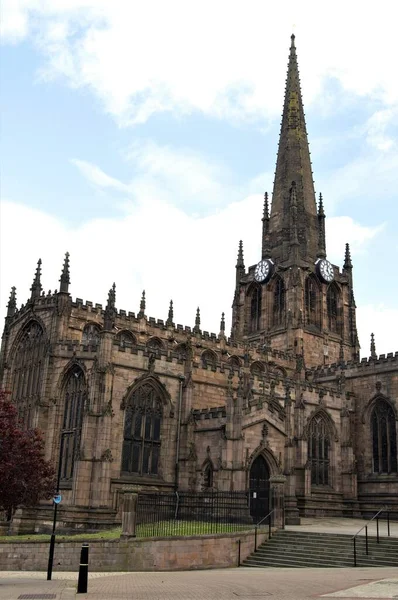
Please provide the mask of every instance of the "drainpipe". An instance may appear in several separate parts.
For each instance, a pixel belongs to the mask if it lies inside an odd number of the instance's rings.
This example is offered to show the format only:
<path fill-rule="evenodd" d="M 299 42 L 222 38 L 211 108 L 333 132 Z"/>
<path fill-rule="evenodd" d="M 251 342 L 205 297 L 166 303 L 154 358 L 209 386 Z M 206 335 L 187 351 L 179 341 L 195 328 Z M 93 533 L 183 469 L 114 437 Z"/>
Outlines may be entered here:
<path fill-rule="evenodd" d="M 180 441 L 181 414 L 182 412 L 182 395 L 183 385 L 185 380 L 185 376 L 179 376 L 180 384 L 179 390 L 178 407 L 178 414 L 177 429 L 176 444 L 175 467 L 175 489 L 178 490 L 179 468 Z"/>

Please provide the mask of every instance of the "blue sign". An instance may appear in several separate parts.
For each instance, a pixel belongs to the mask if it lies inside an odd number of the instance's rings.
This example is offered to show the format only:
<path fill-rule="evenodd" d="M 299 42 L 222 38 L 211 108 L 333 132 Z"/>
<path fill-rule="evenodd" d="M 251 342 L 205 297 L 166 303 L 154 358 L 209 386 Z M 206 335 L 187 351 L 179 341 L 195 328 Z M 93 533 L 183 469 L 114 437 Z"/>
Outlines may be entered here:
<path fill-rule="evenodd" d="M 61 502 L 62 498 L 62 496 L 58 494 L 53 497 L 53 500 L 55 504 L 59 504 Z"/>

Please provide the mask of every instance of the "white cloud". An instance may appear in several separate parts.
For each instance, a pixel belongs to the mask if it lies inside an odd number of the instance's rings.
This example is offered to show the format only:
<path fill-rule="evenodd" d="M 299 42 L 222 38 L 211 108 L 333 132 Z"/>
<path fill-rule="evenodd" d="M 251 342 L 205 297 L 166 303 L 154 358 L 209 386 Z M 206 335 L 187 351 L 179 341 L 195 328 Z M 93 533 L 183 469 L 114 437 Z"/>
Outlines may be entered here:
<path fill-rule="evenodd" d="M 45 289 L 57 287 L 65 250 L 71 253 L 71 294 L 87 300 L 105 303 L 108 291 L 114 280 L 117 285 L 117 307 L 137 312 L 142 289 L 147 291 L 147 313 L 157 318 L 166 318 L 169 300 L 174 300 L 176 322 L 193 326 L 197 305 L 201 308 L 203 329 L 218 333 L 221 311 L 225 312 L 229 329 L 234 288 L 236 254 L 239 239 L 243 239 L 246 268 L 258 261 L 260 254 L 262 203 L 262 195 L 233 191 L 240 201 L 230 202 L 231 188 L 223 188 L 216 176 L 223 170 L 216 163 L 209 172 L 208 164 L 196 155 L 188 155 L 189 170 L 185 176 L 183 166 L 170 169 L 176 156 L 175 151 L 157 147 L 153 143 L 147 145 L 147 154 L 140 156 L 138 162 L 142 169 L 134 179 L 125 185 L 94 165 L 74 158 L 74 163 L 92 184 L 108 191 L 122 191 L 131 201 L 126 203 L 124 216 L 119 218 L 97 219 L 72 228 L 42 212 L 8 200 L 1 203 L 1 320 L 11 286 L 17 285 L 19 304 L 26 302 L 38 257 L 43 259 L 43 285 Z M 343 259 L 345 241 L 351 240 L 353 254 L 360 261 L 360 251 L 380 230 L 376 227 L 364 227 L 347 217 L 328 219 L 329 256 L 340 265 Z M 192 207 L 198 196 L 197 188 L 203 192 L 203 180 L 208 189 L 223 192 L 223 207 L 209 215 L 199 217 L 187 213 L 181 198 Z M 175 195 L 181 183 L 181 196 L 175 205 Z M 15 231 L 25 244 L 15 244 Z M 187 181 L 197 182 L 189 189 Z M 26 247 L 30 252 L 27 260 Z"/>
<path fill-rule="evenodd" d="M 3 41 L 15 42 L 30 36 L 42 51 L 46 59 L 43 76 L 50 77 L 63 76 L 72 86 L 86 86 L 99 96 L 105 107 L 120 124 L 143 122 L 154 112 L 174 111 L 179 115 L 199 111 L 205 114 L 227 119 L 275 116 L 280 110 L 290 31 L 295 26 L 301 71 L 307 107 L 315 99 L 325 78 L 334 77 L 348 90 L 361 95 L 374 94 L 388 106 L 398 103 L 398 79 L 391 75 L 395 72 L 396 38 L 395 0 L 384 0 L 383 8 L 363 9 L 363 2 L 336 0 L 328 11 L 324 4 L 311 0 L 301 3 L 291 0 L 281 3 L 266 3 L 261 0 L 249 0 L 244 4 L 222 0 L 204 0 L 199 5 L 181 0 L 135 2 L 100 0 L 2 0 Z"/>
<path fill-rule="evenodd" d="M 357 324 L 361 346 L 361 356 L 365 357 L 370 356 L 370 339 L 371 333 L 375 333 L 376 350 L 377 354 L 385 354 L 397 351 L 398 329 L 398 309 L 381 304 L 377 305 L 370 304 L 357 307 Z"/>

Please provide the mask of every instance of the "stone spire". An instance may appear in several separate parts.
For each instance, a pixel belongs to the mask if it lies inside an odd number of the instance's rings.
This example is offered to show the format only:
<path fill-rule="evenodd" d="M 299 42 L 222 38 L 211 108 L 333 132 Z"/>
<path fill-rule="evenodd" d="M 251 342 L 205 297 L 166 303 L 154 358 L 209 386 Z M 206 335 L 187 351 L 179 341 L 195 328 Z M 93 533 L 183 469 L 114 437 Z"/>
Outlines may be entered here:
<path fill-rule="evenodd" d="M 238 254 L 236 266 L 236 287 L 238 288 L 240 280 L 244 275 L 245 273 L 245 269 L 243 253 L 243 243 L 241 239 L 239 242 Z"/>
<path fill-rule="evenodd" d="M 41 266 L 42 262 L 39 258 L 37 265 L 35 276 L 32 285 L 30 289 L 31 291 L 31 300 L 40 297 L 41 291 L 42 291 L 41 278 Z"/>
<path fill-rule="evenodd" d="M 173 306 L 173 300 L 170 300 L 169 310 L 168 313 L 168 317 L 166 322 L 166 326 L 172 326 L 173 324 L 174 315 Z"/>
<path fill-rule="evenodd" d="M 200 309 L 198 306 L 196 313 L 195 322 L 195 326 L 193 330 L 196 333 L 200 333 L 200 321 L 201 323 L 200 315 Z"/>
<path fill-rule="evenodd" d="M 374 333 L 371 333 L 371 341 L 370 346 L 371 358 L 376 359 L 377 357 Z"/>
<path fill-rule="evenodd" d="M 290 192 L 290 216 L 291 222 L 290 235 L 291 239 L 290 242 L 291 246 L 299 246 L 298 236 L 297 235 L 297 193 L 296 182 L 292 181 Z"/>
<path fill-rule="evenodd" d="M 302 256 L 314 261 L 318 248 L 318 234 L 317 211 L 308 140 L 300 84 L 295 42 L 295 36 L 292 34 L 287 76 L 277 159 L 273 191 L 269 230 L 271 248 L 273 252 L 273 258 L 278 261 L 287 259 L 285 247 L 289 241 L 290 217 L 290 189 L 292 180 L 296 182 L 297 200 L 297 227 Z"/>
<path fill-rule="evenodd" d="M 138 318 L 142 318 L 145 317 L 146 301 L 145 294 L 145 290 L 143 290 L 141 299 L 140 304 L 140 310 L 137 316 Z"/>
<path fill-rule="evenodd" d="M 318 222 L 319 232 L 318 243 L 318 247 L 317 258 L 326 258 L 326 247 L 325 224 L 325 214 L 323 204 L 323 198 L 321 192 L 319 196 L 318 213 Z"/>
<path fill-rule="evenodd" d="M 109 331 L 113 330 L 116 313 L 115 303 L 116 301 L 116 286 L 114 282 L 111 288 L 108 293 L 108 298 L 104 316 L 104 330 Z"/>
<path fill-rule="evenodd" d="M 346 243 L 345 248 L 345 256 L 343 268 L 346 270 L 352 269 L 353 266 L 352 263 L 350 252 L 350 248 L 348 243 Z"/>
<path fill-rule="evenodd" d="M 269 229 L 269 222 L 270 218 L 269 213 L 268 192 L 265 192 L 264 197 L 264 202 L 262 222 L 262 258 L 270 258 L 270 252 L 268 235 Z"/>
<path fill-rule="evenodd" d="M 70 278 L 69 263 L 69 252 L 66 252 L 64 261 L 63 266 L 63 268 L 60 279 L 60 292 L 63 293 L 68 293 L 69 291 Z"/>
<path fill-rule="evenodd" d="M 17 305 L 16 302 L 16 288 L 14 285 L 11 289 L 10 297 L 7 306 L 7 317 L 11 317 L 15 314 Z"/>

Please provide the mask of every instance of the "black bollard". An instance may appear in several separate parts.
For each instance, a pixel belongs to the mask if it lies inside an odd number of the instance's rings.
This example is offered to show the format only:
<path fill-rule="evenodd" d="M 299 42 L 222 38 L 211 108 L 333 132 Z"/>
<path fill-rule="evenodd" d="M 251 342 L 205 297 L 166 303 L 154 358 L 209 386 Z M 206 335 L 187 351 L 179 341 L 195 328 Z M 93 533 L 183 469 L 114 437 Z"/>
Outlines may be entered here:
<path fill-rule="evenodd" d="M 85 543 L 86 544 L 82 544 L 80 560 L 79 574 L 78 581 L 77 593 L 87 593 L 88 581 L 88 561 L 89 545 Z"/>

